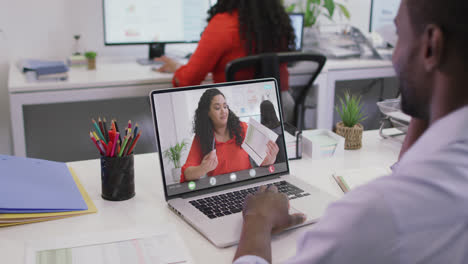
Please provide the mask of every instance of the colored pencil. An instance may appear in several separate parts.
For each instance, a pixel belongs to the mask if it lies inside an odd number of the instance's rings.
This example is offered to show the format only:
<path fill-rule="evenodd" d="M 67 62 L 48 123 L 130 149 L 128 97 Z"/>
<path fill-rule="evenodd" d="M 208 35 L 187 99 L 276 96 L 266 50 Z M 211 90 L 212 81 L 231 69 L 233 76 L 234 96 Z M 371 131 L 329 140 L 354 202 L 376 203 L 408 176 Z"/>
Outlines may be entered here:
<path fill-rule="evenodd" d="M 120 144 L 122 141 L 120 133 L 116 120 L 114 118 L 114 124 L 117 132 L 119 132 L 119 147 L 120 145 Z"/>
<path fill-rule="evenodd" d="M 91 140 L 92 140 L 99 151 L 102 156 L 103 154 L 103 153 L 101 149 L 97 143 L 97 142 L 94 137 L 92 133 L 90 131 L 90 136 Z"/>
<path fill-rule="evenodd" d="M 100 146 L 101 146 L 103 150 L 103 154 L 104 156 L 107 151 L 107 145 L 102 139 L 98 141 L 97 141 Z"/>
<path fill-rule="evenodd" d="M 92 119 L 93 124 L 96 129 L 98 134 L 101 139 L 103 139 L 106 144 L 108 143 L 106 142 L 104 137 L 98 125 L 94 119 Z"/>
<path fill-rule="evenodd" d="M 123 154 L 121 155 L 126 156 L 128 150 L 131 144 L 133 138 L 132 135 L 129 135 L 129 137 L 124 149 L 123 150 Z"/>
<path fill-rule="evenodd" d="M 118 138 L 119 137 L 119 133 L 114 131 L 115 133 L 113 141 L 113 144 L 111 153 L 111 157 L 113 157 L 115 152 L 116 147 Z"/>
<path fill-rule="evenodd" d="M 113 144 L 112 140 L 108 142 L 108 144 L 106 154 L 107 157 L 110 157 L 110 152 L 111 154 Z"/>
<path fill-rule="evenodd" d="M 135 146 L 139 138 L 140 138 L 141 132 L 139 132 L 133 141 L 130 147 L 127 152 L 127 155 L 130 155 L 132 153 Z"/>
<path fill-rule="evenodd" d="M 129 139 L 128 135 L 124 137 L 124 141 L 121 147 L 121 151 L 120 149 L 118 157 L 122 157 L 122 155 L 126 146 L 126 145 L 128 141 L 128 137 Z"/>
<path fill-rule="evenodd" d="M 109 136 L 106 122 L 106 118 L 104 118 L 103 121 L 103 126 L 104 130 L 103 132 L 105 137 L 108 142 L 110 141 L 110 140 Z"/>
<path fill-rule="evenodd" d="M 100 130 L 104 137 L 105 139 L 105 136 L 103 124 L 102 120 L 99 116 L 98 121 L 98 123 Z"/>
<path fill-rule="evenodd" d="M 131 134 L 132 128 L 131 123 L 131 119 L 130 121 L 129 119 L 128 124 L 127 130 L 128 134 Z"/>

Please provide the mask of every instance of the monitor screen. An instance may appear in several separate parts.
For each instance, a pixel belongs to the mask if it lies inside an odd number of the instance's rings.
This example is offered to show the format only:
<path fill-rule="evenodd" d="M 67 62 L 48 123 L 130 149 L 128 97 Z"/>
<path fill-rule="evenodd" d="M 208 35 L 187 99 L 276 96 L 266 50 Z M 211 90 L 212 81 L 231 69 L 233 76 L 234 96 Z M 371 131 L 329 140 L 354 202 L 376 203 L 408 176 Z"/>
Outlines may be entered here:
<path fill-rule="evenodd" d="M 288 172 L 287 156 L 284 141 L 282 121 L 279 108 L 278 90 L 276 82 L 272 79 L 259 80 L 220 84 L 190 88 L 175 89 L 160 91 L 153 91 L 151 95 L 158 145 L 160 152 L 160 160 L 167 196 L 171 196 L 251 180 L 275 174 Z M 263 158 L 272 141 L 278 147 L 278 155 Z M 218 127 L 223 127 L 223 123 L 227 132 L 223 138 L 219 138 Z M 174 151 L 180 150 L 177 154 L 178 159 L 174 161 Z"/>
<path fill-rule="evenodd" d="M 289 16 L 291 20 L 291 23 L 295 33 L 296 39 L 296 50 L 298 51 L 302 50 L 303 27 L 304 25 L 304 15 L 301 13 L 290 13 Z"/>
<path fill-rule="evenodd" d="M 394 28 L 394 18 L 396 17 L 400 4 L 401 0 L 373 0 L 372 3 L 371 10 L 370 27 L 369 32 L 378 32 L 384 30 L 387 28 Z"/>
<path fill-rule="evenodd" d="M 194 42 L 198 41 L 202 32 L 206 26 L 207 12 L 210 7 L 210 0 L 107 0 L 103 0 L 104 40 L 106 45 L 131 44 L 163 43 Z"/>

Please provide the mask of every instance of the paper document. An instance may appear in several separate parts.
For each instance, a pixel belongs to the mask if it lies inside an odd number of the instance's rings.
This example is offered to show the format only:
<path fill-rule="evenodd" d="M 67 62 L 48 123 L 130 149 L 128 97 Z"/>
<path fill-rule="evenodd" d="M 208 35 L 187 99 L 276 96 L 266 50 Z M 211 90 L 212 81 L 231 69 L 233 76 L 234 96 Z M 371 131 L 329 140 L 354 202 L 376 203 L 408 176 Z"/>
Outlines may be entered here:
<path fill-rule="evenodd" d="M 80 182 L 78 178 L 72 168 L 69 168 L 70 171 L 78 188 L 88 207 L 88 210 L 83 210 L 63 212 L 43 213 L 32 213 L 10 214 L 0 214 L 0 227 L 12 226 L 13 225 L 25 224 L 58 219 L 86 214 L 95 213 L 97 212 L 97 209 L 86 191 Z"/>
<path fill-rule="evenodd" d="M 348 170 L 338 171 L 333 174 L 333 177 L 337 182 L 340 187 L 343 191 L 343 192 L 347 192 L 361 185 L 367 184 L 369 182 L 379 177 L 391 174 L 391 169 L 384 167 L 371 167 L 367 168 L 355 169 Z"/>
<path fill-rule="evenodd" d="M 141 230 L 137 232 L 131 230 L 125 231 L 118 231 L 108 235 L 104 234 L 96 234 L 99 238 L 93 239 L 91 236 L 79 238 L 80 242 L 57 238 L 55 241 L 46 241 L 41 245 L 33 246 L 27 246 L 26 251 L 26 264 L 48 264 L 52 263 L 71 264 L 87 264 L 91 263 L 96 264 L 133 263 L 144 264 L 184 264 L 193 263 L 182 239 L 171 227 L 169 230 L 154 232 Z M 87 241 L 90 244 L 82 244 Z M 51 249 L 50 246 L 57 246 Z M 76 246 L 71 246 L 74 242 Z M 110 237 L 105 239 L 102 237 Z M 108 241 L 112 239 L 115 241 Z"/>
<path fill-rule="evenodd" d="M 279 136 L 274 132 L 260 123 L 254 119 L 250 117 L 246 136 L 242 145 L 242 147 L 254 161 L 259 167 L 267 155 L 267 144 L 271 139 L 274 143 Z"/>
<path fill-rule="evenodd" d="M 76 184 L 73 177 L 65 163 L 36 159 L 0 155 L 0 213 L 30 213 L 57 212 L 83 210 L 88 210 L 87 205 L 82 196 L 79 189 Z"/>

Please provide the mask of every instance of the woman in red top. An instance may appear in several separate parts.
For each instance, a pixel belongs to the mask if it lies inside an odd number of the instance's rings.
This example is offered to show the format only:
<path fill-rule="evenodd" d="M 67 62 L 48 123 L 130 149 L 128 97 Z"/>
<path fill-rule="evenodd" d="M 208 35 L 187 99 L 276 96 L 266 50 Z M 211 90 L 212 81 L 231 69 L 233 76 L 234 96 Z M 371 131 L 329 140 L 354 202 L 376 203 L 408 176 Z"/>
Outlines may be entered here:
<path fill-rule="evenodd" d="M 180 66 L 172 59 L 165 57 L 157 59 L 166 63 L 158 70 L 162 72 L 175 72 L 173 80 L 173 86 L 182 86 L 199 85 L 211 71 L 214 83 L 225 82 L 225 68 L 228 62 L 248 55 L 272 52 L 280 52 L 294 50 L 295 44 L 295 37 L 291 22 L 280 0 L 219 0 L 209 11 L 208 24 L 203 33 L 196 50 L 186 65 Z M 281 82 L 280 86 L 282 91 L 288 90 L 289 86 L 287 65 L 283 64 L 280 68 Z M 253 71 L 239 72 L 235 79 L 253 79 Z"/>
<path fill-rule="evenodd" d="M 238 117 L 229 109 L 224 96 L 218 89 L 208 89 L 202 95 L 195 113 L 194 126 L 195 136 L 187 159 L 181 170 L 181 183 L 186 181 L 197 180 L 206 175 L 211 176 L 249 169 L 251 166 L 248 154 L 241 148 L 247 129 L 247 124 L 240 121 Z M 267 145 L 268 147 L 267 155 L 261 165 L 265 167 L 274 163 L 279 149 L 275 142 L 270 141 Z"/>

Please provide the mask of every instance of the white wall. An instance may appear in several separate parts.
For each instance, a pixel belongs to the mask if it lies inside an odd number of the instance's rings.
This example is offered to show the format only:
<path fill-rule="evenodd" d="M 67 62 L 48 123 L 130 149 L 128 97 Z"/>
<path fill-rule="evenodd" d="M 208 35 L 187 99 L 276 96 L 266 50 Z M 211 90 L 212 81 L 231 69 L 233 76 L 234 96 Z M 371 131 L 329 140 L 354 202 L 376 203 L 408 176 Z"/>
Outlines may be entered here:
<path fill-rule="evenodd" d="M 7 93 L 8 62 L 14 60 L 27 57 L 55 59 L 64 59 L 72 52 L 74 42 L 73 35 L 80 34 L 82 47 L 86 50 L 96 50 L 99 58 L 111 56 L 146 57 L 148 50 L 146 46 L 117 46 L 105 47 L 103 39 L 102 12 L 102 0 L 83 0 L 79 1 L 69 0 L 18 0 L 12 1 L 0 0 L 0 28 L 5 34 L 0 33 L 0 154 L 10 154 L 12 149 L 9 114 L 9 103 Z M 352 17 L 350 23 L 358 26 L 365 32 L 368 27 L 370 7 L 370 0 L 343 0 L 350 10 Z M 285 0 L 286 4 L 294 0 Z"/>

